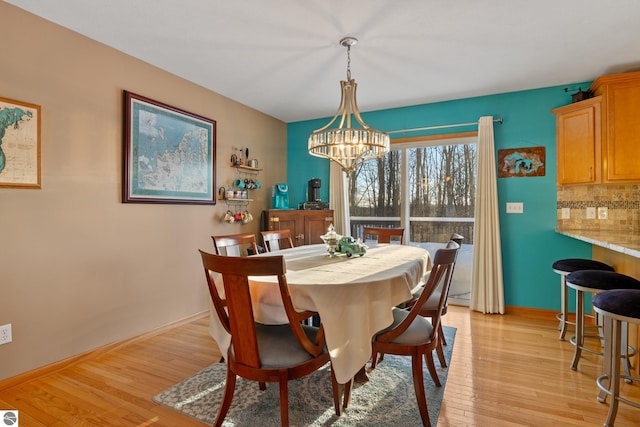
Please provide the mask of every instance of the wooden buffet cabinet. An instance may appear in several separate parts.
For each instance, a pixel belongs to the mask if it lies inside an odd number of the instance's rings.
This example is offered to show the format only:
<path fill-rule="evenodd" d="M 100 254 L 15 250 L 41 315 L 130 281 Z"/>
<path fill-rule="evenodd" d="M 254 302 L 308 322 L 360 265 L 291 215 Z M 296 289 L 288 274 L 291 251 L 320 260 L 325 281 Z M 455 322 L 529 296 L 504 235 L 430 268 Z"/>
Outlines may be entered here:
<path fill-rule="evenodd" d="M 265 210 L 263 229 L 268 230 L 272 230 L 287 229 L 291 230 L 292 239 L 295 246 L 314 244 L 323 242 L 320 236 L 326 233 L 329 227 L 334 221 L 333 214 L 333 210 Z"/>
<path fill-rule="evenodd" d="M 558 185 L 577 184 L 603 184 L 640 182 L 640 139 L 640 72 L 636 72 L 598 77 L 591 86 L 590 90 L 596 97 L 551 110 L 556 116 L 557 168 L 557 181 Z"/>

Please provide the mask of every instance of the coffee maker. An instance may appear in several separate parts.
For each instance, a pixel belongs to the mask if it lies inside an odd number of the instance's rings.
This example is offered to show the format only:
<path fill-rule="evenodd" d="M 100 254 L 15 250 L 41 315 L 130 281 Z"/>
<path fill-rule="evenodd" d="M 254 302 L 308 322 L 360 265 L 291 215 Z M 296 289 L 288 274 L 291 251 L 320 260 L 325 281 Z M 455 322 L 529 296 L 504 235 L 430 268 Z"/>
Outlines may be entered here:
<path fill-rule="evenodd" d="M 272 209 L 289 209 L 289 205 L 288 188 L 287 184 L 283 183 L 279 183 L 274 185 L 272 189 Z"/>
<path fill-rule="evenodd" d="M 319 210 L 328 209 L 329 207 L 327 202 L 322 202 L 320 196 L 321 180 L 318 178 L 313 178 L 308 181 L 307 196 L 307 201 L 301 204 L 300 208 L 306 210 Z"/>
<path fill-rule="evenodd" d="M 320 194 L 321 180 L 318 178 L 312 178 L 312 179 L 308 181 L 308 197 L 307 201 L 310 202 L 316 202 L 321 201 Z"/>

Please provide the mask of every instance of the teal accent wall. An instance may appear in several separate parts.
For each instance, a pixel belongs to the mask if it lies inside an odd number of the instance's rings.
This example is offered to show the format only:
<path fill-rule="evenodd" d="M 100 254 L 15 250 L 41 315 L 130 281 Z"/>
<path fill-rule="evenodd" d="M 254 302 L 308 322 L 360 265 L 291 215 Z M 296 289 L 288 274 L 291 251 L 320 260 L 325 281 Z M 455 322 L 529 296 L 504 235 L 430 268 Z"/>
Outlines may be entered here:
<path fill-rule="evenodd" d="M 560 277 L 550 269 L 553 261 L 563 258 L 591 258 L 591 245 L 555 233 L 557 213 L 555 117 L 549 110 L 571 103 L 571 94 L 564 92 L 565 86 L 560 86 L 376 111 L 363 114 L 365 122 L 375 128 L 387 131 L 455 123 L 476 122 L 482 116 L 503 117 L 504 123 L 494 125 L 495 149 L 546 146 L 546 175 L 542 177 L 512 178 L 498 178 L 498 188 L 505 302 L 506 306 L 512 306 L 558 310 L 560 305 Z M 306 199 L 307 180 L 319 177 L 322 181 L 321 198 L 328 202 L 329 161 L 309 155 L 307 151 L 307 140 L 310 133 L 328 122 L 329 118 L 288 123 L 288 178 L 290 206 L 295 207 Z M 506 202 L 524 202 L 524 214 L 506 214 Z M 450 133 L 477 130 L 475 126 L 430 131 L 430 133 Z M 589 87 L 589 81 L 570 86 Z M 405 136 L 417 136 L 421 133 L 412 133 Z"/>

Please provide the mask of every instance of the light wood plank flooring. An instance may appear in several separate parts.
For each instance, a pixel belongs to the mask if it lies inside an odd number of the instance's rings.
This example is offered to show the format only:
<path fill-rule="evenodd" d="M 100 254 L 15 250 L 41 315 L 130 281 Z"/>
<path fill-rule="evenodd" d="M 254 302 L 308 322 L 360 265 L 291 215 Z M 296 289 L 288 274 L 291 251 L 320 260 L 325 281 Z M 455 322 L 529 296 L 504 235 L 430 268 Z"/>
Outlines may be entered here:
<path fill-rule="evenodd" d="M 587 354 L 581 360 L 578 371 L 571 371 L 569 367 L 573 353 L 571 343 L 558 341 L 557 325 L 552 313 L 523 310 L 517 314 L 499 315 L 485 315 L 451 305 L 443 323 L 458 328 L 438 426 L 602 426 L 609 406 L 596 401 L 597 390 L 595 379 L 601 371 L 601 357 Z M 16 384 L 12 381 L 0 382 L 0 408 L 18 409 L 20 413 L 20 427 L 39 426 L 199 426 L 203 424 L 154 403 L 151 397 L 219 359 L 220 355 L 215 344 L 208 334 L 208 317 L 204 316 L 194 320 L 81 360 L 58 371 L 52 371 Z M 640 410 L 621 404 L 616 425 L 620 427 L 640 425 Z M 640 401 L 640 385 L 624 386 L 624 391 Z"/>

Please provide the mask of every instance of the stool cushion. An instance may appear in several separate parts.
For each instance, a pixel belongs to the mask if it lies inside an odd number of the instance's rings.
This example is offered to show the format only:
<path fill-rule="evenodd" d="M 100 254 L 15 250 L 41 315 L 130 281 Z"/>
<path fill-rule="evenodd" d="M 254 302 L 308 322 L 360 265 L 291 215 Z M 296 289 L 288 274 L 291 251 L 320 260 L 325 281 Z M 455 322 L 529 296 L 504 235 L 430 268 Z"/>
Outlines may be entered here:
<path fill-rule="evenodd" d="M 552 268 L 555 270 L 567 272 L 572 272 L 582 270 L 593 270 L 614 271 L 614 268 L 604 263 L 598 261 L 587 259 L 579 259 L 572 258 L 568 259 L 562 259 L 557 261 L 553 263 Z"/>
<path fill-rule="evenodd" d="M 615 289 L 599 293 L 593 297 L 592 303 L 596 307 L 604 311 L 618 315 L 627 317 L 640 319 L 640 289 Z"/>
<path fill-rule="evenodd" d="M 581 270 L 570 273 L 566 278 L 567 284 L 574 284 L 582 287 L 602 290 L 619 289 L 640 289 L 640 282 L 634 278 L 626 275 L 609 271 L 593 270 Z"/>

